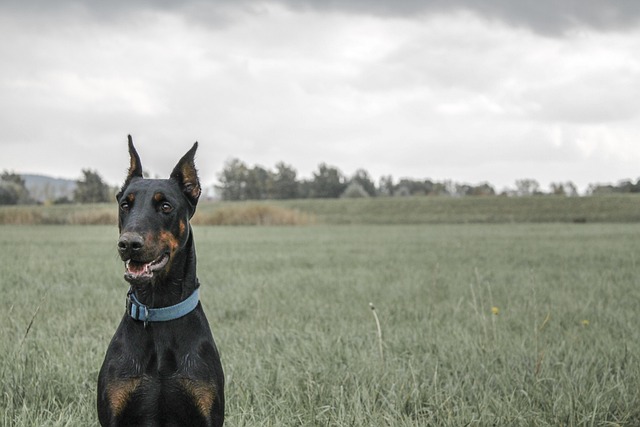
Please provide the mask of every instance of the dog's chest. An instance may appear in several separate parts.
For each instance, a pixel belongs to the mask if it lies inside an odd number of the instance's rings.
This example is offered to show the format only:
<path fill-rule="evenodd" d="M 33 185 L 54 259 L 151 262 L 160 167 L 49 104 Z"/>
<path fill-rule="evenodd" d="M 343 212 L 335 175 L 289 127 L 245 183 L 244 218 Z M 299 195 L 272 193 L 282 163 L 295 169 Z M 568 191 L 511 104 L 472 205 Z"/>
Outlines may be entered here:
<path fill-rule="evenodd" d="M 124 364 L 134 368 L 127 376 L 113 379 L 107 387 L 111 406 L 122 415 L 122 419 L 139 420 L 154 418 L 158 421 L 157 425 L 172 425 L 172 421 L 179 425 L 198 425 L 198 423 L 190 424 L 179 424 L 187 419 L 191 423 L 201 420 L 206 426 L 216 399 L 216 387 L 214 381 L 204 380 L 201 374 L 192 370 L 202 365 L 189 353 L 179 354 L 171 346 L 143 353 L 137 352 L 139 359 L 129 361 Z"/>
<path fill-rule="evenodd" d="M 134 425 L 145 425 L 153 419 L 153 425 L 161 426 L 168 425 L 210 425 L 211 411 L 216 398 L 215 385 L 191 378 L 177 375 L 168 378 L 145 376 L 128 379 L 122 382 L 120 387 L 128 391 L 128 395 L 120 412 L 120 421 Z M 118 396 L 111 394 L 112 403 L 117 404 Z"/>

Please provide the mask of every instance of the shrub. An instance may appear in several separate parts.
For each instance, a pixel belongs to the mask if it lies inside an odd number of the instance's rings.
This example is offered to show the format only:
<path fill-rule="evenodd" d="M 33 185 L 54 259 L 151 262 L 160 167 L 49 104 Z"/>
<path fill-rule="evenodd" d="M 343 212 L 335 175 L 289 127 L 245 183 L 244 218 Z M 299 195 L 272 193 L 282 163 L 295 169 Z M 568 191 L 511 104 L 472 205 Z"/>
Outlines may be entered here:
<path fill-rule="evenodd" d="M 343 193 L 341 194 L 340 198 L 357 198 L 370 197 L 369 193 L 368 193 L 360 183 L 354 181 L 350 183 Z"/>

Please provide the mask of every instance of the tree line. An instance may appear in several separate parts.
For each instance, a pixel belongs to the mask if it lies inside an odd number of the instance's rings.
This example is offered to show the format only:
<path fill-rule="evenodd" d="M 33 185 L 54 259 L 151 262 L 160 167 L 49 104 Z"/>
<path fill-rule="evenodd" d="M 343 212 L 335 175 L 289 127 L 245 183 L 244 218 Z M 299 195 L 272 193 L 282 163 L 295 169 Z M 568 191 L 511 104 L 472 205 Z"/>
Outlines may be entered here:
<path fill-rule="evenodd" d="M 320 163 L 310 179 L 300 179 L 292 166 L 282 162 L 277 163 L 274 169 L 266 169 L 259 165 L 249 166 L 244 162 L 236 158 L 227 161 L 218 176 L 218 184 L 214 186 L 218 197 L 229 201 L 247 200 L 318 198 L 339 198 L 409 196 L 490 196 L 494 195 L 519 196 L 531 196 L 549 194 L 564 196 L 578 196 L 578 189 L 571 181 L 552 183 L 548 192 L 543 191 L 535 179 L 521 179 L 516 181 L 514 188 L 502 190 L 499 194 L 492 185 L 486 182 L 475 185 L 457 183 L 450 180 L 439 181 L 404 178 L 396 181 L 391 175 L 381 176 L 376 184 L 366 170 L 358 169 L 352 176 L 346 176 L 337 167 Z M 71 197 L 65 196 L 47 202 L 56 204 L 67 203 L 100 203 L 112 201 L 117 189 L 106 184 L 97 171 L 83 169 L 81 178 L 77 180 Z M 37 203 L 30 195 L 23 178 L 19 174 L 5 171 L 0 176 L 0 205 L 32 204 Z M 618 193 L 640 193 L 640 178 L 635 183 L 629 180 L 620 181 L 617 185 L 591 184 L 587 190 L 587 195 Z"/>
<path fill-rule="evenodd" d="M 282 162 L 277 163 L 274 170 L 269 170 L 257 165 L 250 167 L 239 159 L 233 159 L 225 163 L 223 170 L 218 176 L 219 184 L 215 186 L 218 194 L 223 200 L 253 200 L 276 199 L 317 198 L 366 197 L 408 195 L 451 195 L 455 194 L 476 195 L 495 195 L 493 187 L 486 183 L 476 186 L 455 184 L 449 181 L 444 183 L 423 180 L 402 179 L 396 183 L 390 175 L 381 177 L 376 185 L 367 170 L 359 169 L 349 178 L 336 167 L 321 163 L 310 179 L 298 179 L 297 172 L 293 167 Z"/>
<path fill-rule="evenodd" d="M 236 158 L 226 162 L 222 171 L 218 176 L 219 184 L 215 186 L 217 194 L 224 200 L 253 200 L 276 199 L 357 197 L 398 196 L 490 196 L 494 195 L 519 196 L 530 196 L 548 194 L 567 196 L 578 196 L 578 189 L 572 181 L 551 183 L 548 193 L 542 190 L 539 183 L 533 179 L 521 179 L 515 181 L 515 188 L 502 190 L 499 194 L 492 185 L 486 182 L 474 185 L 455 182 L 451 180 L 435 181 L 428 179 L 420 180 L 405 178 L 396 181 L 391 175 L 382 176 L 376 184 L 365 169 L 359 169 L 350 177 L 346 176 L 336 167 L 321 163 L 310 179 L 298 179 L 296 170 L 290 165 L 280 162 L 271 170 L 258 165 L 250 166 Z M 640 179 L 634 184 L 629 181 L 623 181 L 617 186 L 592 184 L 587 191 L 587 195 L 594 194 L 640 192 Z"/>
<path fill-rule="evenodd" d="M 97 171 L 93 171 L 88 169 L 82 169 L 82 178 L 76 181 L 76 185 L 71 196 L 61 196 L 47 202 L 55 204 L 75 203 L 100 203 L 112 201 L 116 190 L 105 183 Z M 12 172 L 4 171 L 0 176 L 0 205 L 10 205 L 35 204 L 39 202 L 30 193 L 22 176 Z"/>

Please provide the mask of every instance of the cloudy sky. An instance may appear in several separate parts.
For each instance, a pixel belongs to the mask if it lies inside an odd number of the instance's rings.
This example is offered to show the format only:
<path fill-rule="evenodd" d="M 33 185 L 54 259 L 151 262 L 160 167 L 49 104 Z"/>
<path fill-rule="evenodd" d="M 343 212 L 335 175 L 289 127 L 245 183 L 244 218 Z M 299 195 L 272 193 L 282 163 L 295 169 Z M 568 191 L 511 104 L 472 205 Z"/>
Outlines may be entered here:
<path fill-rule="evenodd" d="M 364 167 L 376 181 L 383 175 L 473 183 L 490 182 L 499 190 L 522 178 L 537 179 L 545 190 L 550 182 L 573 181 L 583 191 L 589 183 L 611 183 L 640 176 L 640 1 L 559 0 L 517 1 L 505 0 L 314 0 L 124 1 L 0 1 L 0 169 L 78 179 L 83 168 L 97 169 L 108 183 L 120 184 L 127 168 L 126 135 L 132 133 L 145 168 L 164 177 L 196 139 L 200 143 L 198 163 L 204 185 L 213 185 L 226 160 L 233 158 L 272 169 L 280 160 L 296 168 L 300 177 L 309 177 L 321 162 L 336 166 L 347 176 Z"/>

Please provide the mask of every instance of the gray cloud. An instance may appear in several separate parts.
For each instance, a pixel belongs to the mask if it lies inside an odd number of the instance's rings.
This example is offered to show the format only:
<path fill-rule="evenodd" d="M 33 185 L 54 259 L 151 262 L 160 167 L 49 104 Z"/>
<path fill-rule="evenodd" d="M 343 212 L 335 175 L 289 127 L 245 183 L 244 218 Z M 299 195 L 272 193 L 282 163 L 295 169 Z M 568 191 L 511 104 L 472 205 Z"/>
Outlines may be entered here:
<path fill-rule="evenodd" d="M 383 174 L 474 182 L 485 179 L 499 186 L 513 183 L 516 178 L 531 177 L 545 181 L 574 179 L 582 186 L 597 180 L 634 177 L 640 152 L 635 142 L 639 109 L 633 95 L 640 89 L 639 32 L 622 33 L 636 22 L 636 3 L 541 1 L 526 7 L 514 1 L 454 2 L 370 1 L 323 2 L 279 0 L 267 4 L 251 0 L 209 2 L 203 1 L 84 2 L 63 0 L 55 2 L 0 2 L 0 25 L 6 35 L 0 43 L 4 61 L 0 73 L 1 168 L 73 177 L 83 166 L 98 169 L 111 183 L 119 183 L 127 167 L 126 134 L 132 132 L 151 172 L 165 176 L 175 161 L 175 153 L 185 151 L 197 138 L 204 182 L 212 183 L 226 158 L 237 157 L 248 163 L 271 167 L 280 160 L 291 164 L 308 177 L 321 161 L 337 166 L 348 174 L 365 167 L 375 179 Z M 580 27 L 604 31 L 571 31 Z"/>
<path fill-rule="evenodd" d="M 587 27 L 599 30 L 607 30 L 626 29 L 637 25 L 640 20 L 640 3 L 633 0 L 602 1 L 598 0 L 548 0 L 526 1 L 500 0 L 399 0 L 395 1 L 383 0 L 318 1 L 314 0 L 280 0 L 293 9 L 307 9 L 354 13 L 393 17 L 414 17 L 421 14 L 448 13 L 458 11 L 469 11 L 480 15 L 488 19 L 501 21 L 510 25 L 525 27 L 542 34 L 555 35 L 561 34 L 576 27 Z"/>
<path fill-rule="evenodd" d="M 106 20 L 129 20 L 133 14 L 151 11 L 181 14 L 195 22 L 208 25 L 223 25 L 234 21 L 238 14 L 263 14 L 266 5 L 279 4 L 298 12 L 310 11 L 367 15 L 394 18 L 414 18 L 419 15 L 429 15 L 465 11 L 477 14 L 489 20 L 499 21 L 513 26 L 527 28 L 537 33 L 552 36 L 562 35 L 576 28 L 588 28 L 600 31 L 624 30 L 637 26 L 640 21 L 640 2 L 633 0 L 548 0 L 526 1 L 500 0 L 302 0 L 274 0 L 270 2 L 255 0 L 221 0 L 208 2 L 200 0 L 143 0 L 139 1 L 115 0 L 107 2 L 99 0 L 82 1 L 78 0 L 36 1 L 7 0 L 0 3 L 0 10 L 29 14 L 40 14 L 48 17 L 70 15 Z"/>

